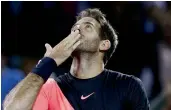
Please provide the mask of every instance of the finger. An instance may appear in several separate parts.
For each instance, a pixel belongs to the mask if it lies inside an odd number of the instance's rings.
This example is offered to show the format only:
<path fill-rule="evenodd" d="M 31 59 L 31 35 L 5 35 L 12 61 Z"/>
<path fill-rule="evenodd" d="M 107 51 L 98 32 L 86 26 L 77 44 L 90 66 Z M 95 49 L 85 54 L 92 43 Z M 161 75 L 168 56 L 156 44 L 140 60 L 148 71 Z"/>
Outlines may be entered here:
<path fill-rule="evenodd" d="M 65 46 L 69 43 L 67 42 L 71 42 L 69 41 L 72 40 L 75 35 L 76 37 L 78 33 L 79 35 L 79 31 L 77 29 L 76 31 L 72 31 L 67 37 L 63 39 L 60 43 L 64 44 Z"/>
<path fill-rule="evenodd" d="M 75 26 L 72 31 L 74 32 L 75 31 L 80 29 L 80 25 L 75 25 Z"/>
<path fill-rule="evenodd" d="M 76 31 L 72 31 L 70 35 L 69 35 L 63 40 L 60 42 L 62 43 L 64 47 L 69 47 L 71 45 L 69 45 L 72 40 L 75 39 L 75 36 L 76 38 L 79 33 L 79 31 L 77 29 Z"/>
<path fill-rule="evenodd" d="M 73 51 L 80 45 L 81 41 L 79 41 L 75 43 L 72 47 L 72 51 Z"/>
<path fill-rule="evenodd" d="M 71 47 L 80 39 L 81 35 L 79 33 L 77 36 L 68 43 L 67 48 L 70 48 Z"/>
<path fill-rule="evenodd" d="M 70 40 L 74 38 L 79 34 L 79 30 L 75 30 L 74 32 L 72 31 L 68 38 L 70 39 Z"/>
<path fill-rule="evenodd" d="M 52 50 L 52 46 L 51 48 L 50 44 L 46 43 L 45 45 L 46 49 L 46 51 Z"/>
<path fill-rule="evenodd" d="M 74 39 L 76 38 L 79 33 L 79 30 L 75 30 L 77 31 L 72 32 L 69 36 L 67 40 L 67 41 L 69 45 L 69 41 L 70 42 Z"/>

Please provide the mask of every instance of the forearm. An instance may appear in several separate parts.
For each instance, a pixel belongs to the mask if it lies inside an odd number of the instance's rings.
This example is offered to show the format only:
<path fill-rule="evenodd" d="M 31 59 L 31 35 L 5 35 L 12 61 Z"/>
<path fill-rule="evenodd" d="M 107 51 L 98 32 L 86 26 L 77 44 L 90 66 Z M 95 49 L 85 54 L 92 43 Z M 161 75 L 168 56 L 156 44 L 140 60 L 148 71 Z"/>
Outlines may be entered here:
<path fill-rule="evenodd" d="M 35 100 L 40 89 L 44 83 L 48 78 L 52 72 L 53 72 L 56 67 L 56 64 L 54 60 L 50 58 L 46 57 L 47 58 L 43 58 L 38 64 L 32 71 L 32 72 L 28 74 L 26 78 L 23 80 L 10 92 L 5 100 L 4 105 L 4 110 L 31 110 L 33 104 Z"/>
<path fill-rule="evenodd" d="M 28 74 L 28 76 L 15 87 L 9 94 L 5 100 L 4 106 L 4 110 L 28 110 L 32 109 L 32 106 L 36 99 L 39 91 L 42 86 L 47 80 L 51 74 L 57 67 L 58 66 L 62 64 L 66 59 L 70 57 L 72 53 L 78 46 L 82 42 L 78 39 L 82 36 L 79 34 L 79 30 L 77 30 L 73 32 L 67 37 L 58 44 L 52 49 L 52 48 L 50 45 L 46 44 L 46 52 L 43 59 L 39 61 L 38 65 L 32 70 L 32 73 Z"/>
<path fill-rule="evenodd" d="M 36 98 L 38 93 L 44 82 L 44 80 L 39 76 L 35 74 L 31 73 L 29 74 L 28 74 L 26 78 L 19 83 L 13 90 L 9 93 L 4 102 L 4 110 L 31 110 L 33 104 Z"/>

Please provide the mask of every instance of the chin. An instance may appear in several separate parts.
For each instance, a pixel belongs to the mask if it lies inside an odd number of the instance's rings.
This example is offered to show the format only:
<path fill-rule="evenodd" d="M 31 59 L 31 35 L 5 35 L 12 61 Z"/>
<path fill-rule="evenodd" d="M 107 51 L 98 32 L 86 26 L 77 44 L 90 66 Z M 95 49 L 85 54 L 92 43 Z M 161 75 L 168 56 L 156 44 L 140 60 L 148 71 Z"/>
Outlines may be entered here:
<path fill-rule="evenodd" d="M 80 52 L 80 50 L 76 48 L 73 52 L 72 51 L 71 57 L 77 56 Z"/>
<path fill-rule="evenodd" d="M 75 54 L 84 53 L 86 52 L 87 53 L 97 52 L 97 49 L 96 48 L 92 48 L 88 46 L 86 46 L 82 44 L 83 45 L 79 45 L 73 52 L 74 56 Z"/>
<path fill-rule="evenodd" d="M 82 44 L 78 46 L 74 51 L 79 52 L 84 51 L 85 50 Z"/>

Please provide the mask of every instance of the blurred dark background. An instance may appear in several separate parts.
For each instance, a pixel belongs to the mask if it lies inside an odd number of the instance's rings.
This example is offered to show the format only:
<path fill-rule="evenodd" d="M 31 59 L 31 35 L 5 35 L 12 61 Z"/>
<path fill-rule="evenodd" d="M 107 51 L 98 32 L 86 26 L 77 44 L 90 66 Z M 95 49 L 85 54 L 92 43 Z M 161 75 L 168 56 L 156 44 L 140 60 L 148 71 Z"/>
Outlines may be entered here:
<path fill-rule="evenodd" d="M 119 40 L 119 44 L 117 49 L 113 56 L 106 66 L 106 68 L 117 71 L 122 72 L 126 74 L 134 75 L 140 78 L 143 82 L 145 86 L 150 102 L 156 98 L 164 89 L 163 82 L 165 77 L 171 77 L 171 72 L 169 69 L 171 68 L 171 46 L 170 33 L 171 28 L 167 24 L 168 28 L 166 30 L 165 26 L 160 21 L 162 21 L 162 18 L 159 20 L 151 12 L 156 11 L 150 8 L 153 7 L 158 7 L 161 11 L 161 16 L 170 10 L 170 2 L 151 2 L 147 3 L 143 2 L 111 2 L 101 2 L 71 1 L 63 1 L 53 2 L 49 1 L 35 2 L 10 1 L 8 2 L 1 2 L 1 45 L 1 57 L 2 79 L 2 92 L 3 96 L 1 102 L 5 96 L 14 86 L 16 84 L 25 77 L 27 73 L 31 70 L 40 58 L 42 58 L 45 52 L 45 43 L 48 43 L 54 46 L 67 36 L 70 32 L 71 27 L 75 22 L 75 16 L 82 10 L 88 8 L 98 8 L 106 14 L 107 18 L 112 25 L 118 33 Z M 16 73 L 21 77 L 16 79 L 16 82 L 12 84 L 10 88 L 6 88 L 9 84 L 9 76 L 13 75 L 3 75 L 11 72 L 16 77 Z M 70 67 L 71 61 L 72 59 L 70 58 L 62 65 L 63 71 L 67 71 Z M 162 70 L 165 70 L 166 66 L 168 70 L 163 72 Z M 3 86 L 5 91 L 3 95 L 3 93 Z M 15 73 L 12 72 L 15 68 Z M 163 68 L 164 63 L 166 65 Z"/>

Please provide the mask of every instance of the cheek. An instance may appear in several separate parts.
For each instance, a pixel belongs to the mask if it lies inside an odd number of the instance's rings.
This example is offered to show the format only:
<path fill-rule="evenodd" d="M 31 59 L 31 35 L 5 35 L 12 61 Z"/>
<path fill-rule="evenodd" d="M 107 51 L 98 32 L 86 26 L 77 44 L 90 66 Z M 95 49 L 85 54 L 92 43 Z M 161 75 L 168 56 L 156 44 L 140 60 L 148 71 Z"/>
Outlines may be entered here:
<path fill-rule="evenodd" d="M 86 30 L 82 31 L 83 36 L 84 36 L 88 39 L 98 39 L 98 37 L 99 37 L 97 33 L 93 31 L 84 31 Z"/>
<path fill-rule="evenodd" d="M 89 37 L 87 37 L 87 39 L 85 41 L 87 45 L 88 46 L 92 48 L 98 48 L 98 47 L 100 43 L 100 38 L 99 40 L 98 36 L 95 36 L 89 35 Z"/>
<path fill-rule="evenodd" d="M 92 36 L 93 34 L 93 36 L 97 34 L 96 33 L 94 29 L 90 28 L 86 29 L 81 29 L 81 33 L 88 36 Z"/>
<path fill-rule="evenodd" d="M 87 41 L 88 42 L 96 44 L 99 43 L 100 40 L 98 36 L 94 34 L 88 33 L 87 34 L 86 33 L 84 37 L 83 35 L 83 40 Z"/>
<path fill-rule="evenodd" d="M 83 44 L 92 45 L 94 46 L 99 45 L 100 41 L 100 39 L 97 33 L 96 32 L 92 32 L 82 31 L 82 38 Z"/>

